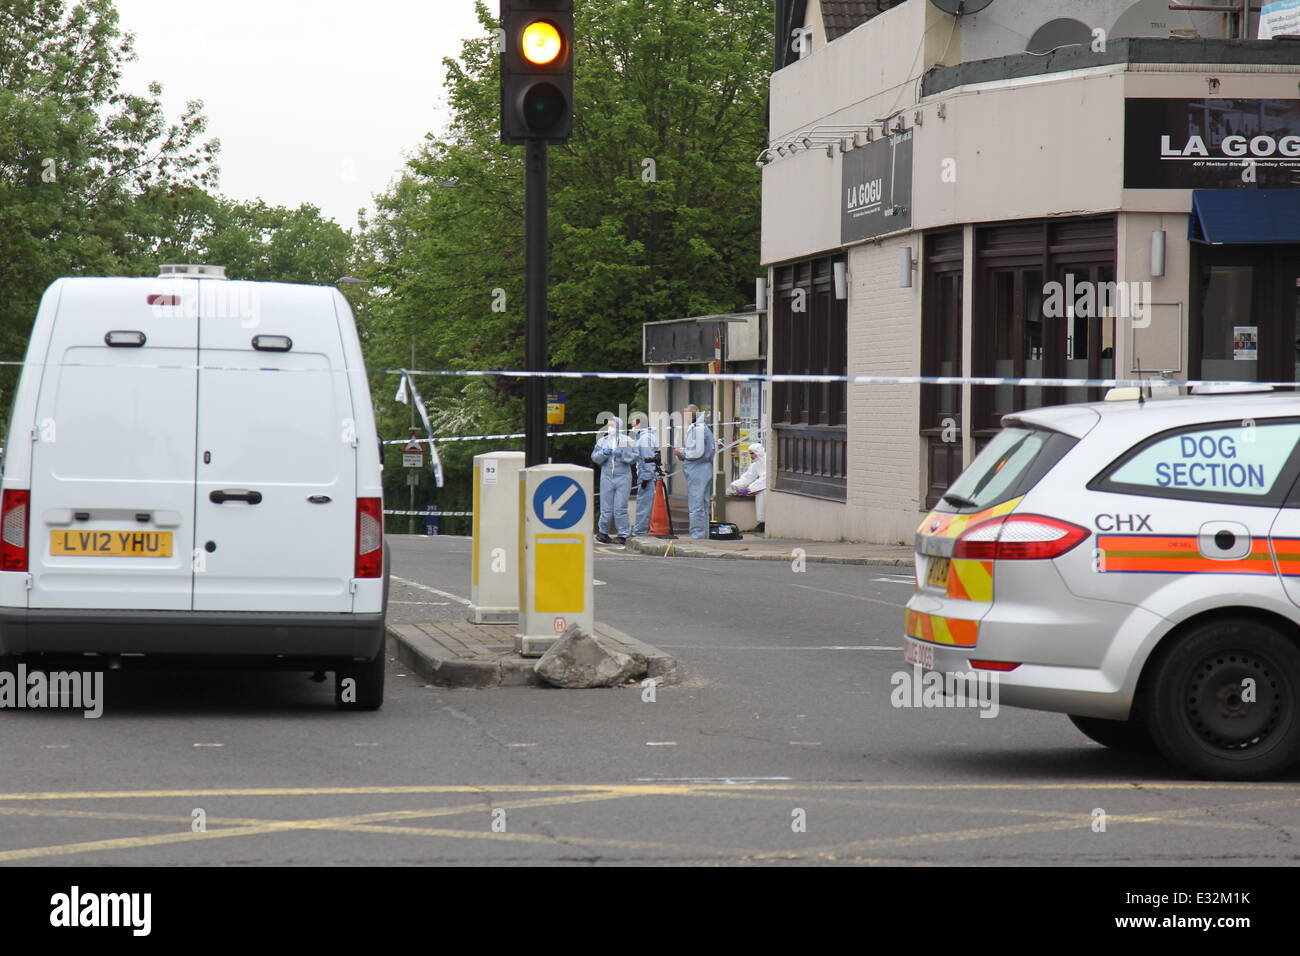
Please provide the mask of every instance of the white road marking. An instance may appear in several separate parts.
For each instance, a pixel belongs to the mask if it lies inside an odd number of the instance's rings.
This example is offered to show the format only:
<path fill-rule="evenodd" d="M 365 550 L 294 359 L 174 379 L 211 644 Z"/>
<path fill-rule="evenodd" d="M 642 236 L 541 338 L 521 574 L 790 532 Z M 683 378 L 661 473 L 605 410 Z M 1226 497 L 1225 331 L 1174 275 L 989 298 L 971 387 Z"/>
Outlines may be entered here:
<path fill-rule="evenodd" d="M 849 598 L 899 608 L 905 608 L 906 605 L 897 603 L 850 593 L 819 588 L 797 584 L 791 584 L 792 587 L 814 591 L 821 593 Z"/>
<path fill-rule="evenodd" d="M 649 741 L 645 743 L 648 746 L 675 746 L 678 744 L 675 742 Z"/>
<path fill-rule="evenodd" d="M 362 747 L 376 747 L 380 746 L 380 743 L 376 742 L 356 742 L 353 746 Z"/>
<path fill-rule="evenodd" d="M 914 577 L 877 577 L 870 580 L 873 582 L 899 583 L 913 585 L 916 583 Z"/>
<path fill-rule="evenodd" d="M 533 747 L 538 745 L 535 743 L 510 743 L 506 746 L 518 748 Z"/>
<path fill-rule="evenodd" d="M 795 746 L 822 746 L 821 742 L 794 741 L 790 741 L 788 745 Z"/>
<path fill-rule="evenodd" d="M 42 749 L 67 749 L 72 746 L 69 744 L 55 744 L 51 745 L 42 745 Z"/>
<path fill-rule="evenodd" d="M 604 586 L 608 583 L 599 579 L 593 579 L 593 586 Z"/>
<path fill-rule="evenodd" d="M 208 747 L 219 748 L 224 747 L 224 743 L 207 743 L 197 742 L 192 745 L 196 748 L 203 747 Z"/>
<path fill-rule="evenodd" d="M 395 575 L 391 575 L 391 580 L 399 584 L 415 588 L 444 597 L 449 598 L 463 605 L 468 606 L 472 605 L 470 601 L 453 594 L 416 582 L 410 581 L 399 577 Z"/>
<path fill-rule="evenodd" d="M 389 604 L 428 606 L 449 606 L 450 602 L 436 602 L 412 601 L 390 600 Z"/>

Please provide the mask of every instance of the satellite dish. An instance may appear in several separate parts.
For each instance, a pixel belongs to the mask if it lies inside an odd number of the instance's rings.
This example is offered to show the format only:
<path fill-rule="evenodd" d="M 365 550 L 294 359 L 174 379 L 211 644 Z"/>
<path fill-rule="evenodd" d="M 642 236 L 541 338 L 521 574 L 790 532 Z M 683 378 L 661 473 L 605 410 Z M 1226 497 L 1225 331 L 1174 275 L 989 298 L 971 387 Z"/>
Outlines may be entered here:
<path fill-rule="evenodd" d="M 986 8 L 991 4 L 993 0 L 930 0 L 936 7 L 945 12 L 954 15 L 962 15 L 976 13 Z"/>
<path fill-rule="evenodd" d="M 1135 37 L 1151 37 L 1170 38 L 1174 30 L 1195 31 L 1195 26 L 1190 14 L 1184 11 L 1173 11 L 1169 9 L 1169 0 L 1139 0 L 1124 12 L 1110 29 L 1109 36 L 1114 38 Z"/>
<path fill-rule="evenodd" d="M 1069 18 L 1058 18 L 1043 25 L 1035 31 L 1026 47 L 1026 53 L 1043 54 L 1060 47 L 1082 44 L 1087 46 L 1093 42 L 1092 29 L 1080 21 Z"/>

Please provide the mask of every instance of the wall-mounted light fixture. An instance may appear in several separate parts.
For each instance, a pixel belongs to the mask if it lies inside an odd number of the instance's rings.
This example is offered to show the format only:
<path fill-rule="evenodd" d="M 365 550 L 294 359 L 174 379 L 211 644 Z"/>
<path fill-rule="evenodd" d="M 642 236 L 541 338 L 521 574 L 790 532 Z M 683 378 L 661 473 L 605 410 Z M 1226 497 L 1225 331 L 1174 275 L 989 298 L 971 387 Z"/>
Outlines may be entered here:
<path fill-rule="evenodd" d="M 848 297 L 847 274 L 847 264 L 843 261 L 837 261 L 833 263 L 833 270 L 835 297 L 838 300 L 844 300 Z"/>
<path fill-rule="evenodd" d="M 1151 277 L 1161 277 L 1165 276 L 1166 252 L 1166 232 L 1162 230 L 1154 230 L 1151 235 Z"/>
<path fill-rule="evenodd" d="M 898 261 L 899 273 L 899 288 L 913 288 L 913 271 L 916 265 L 913 255 L 912 247 L 908 246 L 900 248 Z"/>

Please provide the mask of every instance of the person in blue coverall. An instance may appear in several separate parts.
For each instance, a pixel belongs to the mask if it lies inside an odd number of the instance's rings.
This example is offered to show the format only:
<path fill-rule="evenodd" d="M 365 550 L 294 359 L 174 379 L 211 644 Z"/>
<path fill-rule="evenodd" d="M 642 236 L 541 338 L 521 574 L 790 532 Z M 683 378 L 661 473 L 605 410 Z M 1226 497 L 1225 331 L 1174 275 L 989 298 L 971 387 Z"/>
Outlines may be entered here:
<path fill-rule="evenodd" d="M 599 435 L 592 453 L 592 460 L 600 466 L 600 514 L 596 540 L 603 543 L 612 543 L 609 535 L 611 518 L 615 524 L 618 544 L 623 545 L 630 533 L 628 507 L 631 483 L 631 465 L 636 456 L 632 440 L 622 432 L 622 422 L 617 418 L 610 418 L 606 430 Z"/>
<path fill-rule="evenodd" d="M 633 445 L 637 466 L 638 478 L 637 483 L 638 487 L 635 524 L 633 532 L 634 536 L 648 536 L 654 495 L 656 472 L 655 460 L 660 451 L 655 433 L 648 425 L 646 416 L 642 413 L 635 413 L 630 420 L 634 434 Z"/>
<path fill-rule="evenodd" d="M 689 536 L 694 539 L 707 539 L 709 534 L 709 500 L 711 496 L 713 477 L 713 459 L 716 452 L 716 440 L 712 432 L 701 419 L 699 408 L 692 403 L 683 410 L 683 418 L 688 424 L 682 445 L 675 450 L 686 478 L 688 495 Z"/>

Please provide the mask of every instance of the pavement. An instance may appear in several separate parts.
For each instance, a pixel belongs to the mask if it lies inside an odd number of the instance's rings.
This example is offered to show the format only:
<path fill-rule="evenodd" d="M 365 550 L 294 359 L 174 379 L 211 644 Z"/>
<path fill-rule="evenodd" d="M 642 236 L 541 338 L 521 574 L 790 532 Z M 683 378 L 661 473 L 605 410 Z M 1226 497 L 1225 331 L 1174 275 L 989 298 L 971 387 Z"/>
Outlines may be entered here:
<path fill-rule="evenodd" d="M 684 536 L 673 539 L 642 537 L 628 539 L 627 550 L 642 554 L 681 557 L 733 558 L 792 562 L 801 556 L 805 562 L 858 565 L 876 565 L 911 567 L 914 562 L 914 548 L 909 545 L 891 545 L 849 542 L 828 542 L 764 537 L 747 534 L 740 540 L 692 539 Z"/>

